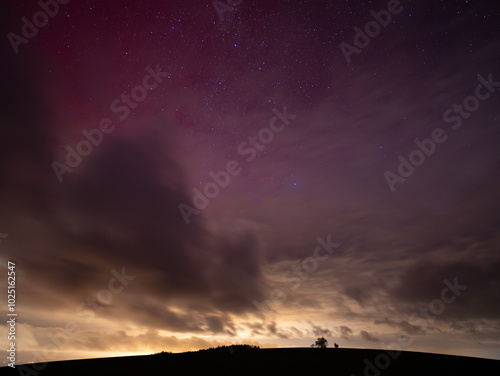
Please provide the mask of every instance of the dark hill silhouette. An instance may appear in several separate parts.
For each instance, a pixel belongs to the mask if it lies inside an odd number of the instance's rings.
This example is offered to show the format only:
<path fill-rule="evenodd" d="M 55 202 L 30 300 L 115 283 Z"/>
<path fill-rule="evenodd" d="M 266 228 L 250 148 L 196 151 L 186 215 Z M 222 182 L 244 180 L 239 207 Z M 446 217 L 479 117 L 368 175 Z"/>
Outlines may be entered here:
<path fill-rule="evenodd" d="M 236 346 L 185 353 L 162 353 L 153 355 L 51 362 L 41 372 L 33 371 L 32 365 L 27 365 L 21 374 L 33 376 L 66 376 L 157 375 L 204 375 L 208 374 L 221 375 L 300 375 L 369 376 L 435 376 L 451 375 L 455 376 L 492 375 L 500 375 L 500 360 L 411 352 L 403 352 L 383 370 L 377 367 L 376 363 L 385 367 L 382 354 L 388 354 L 383 350 L 375 350 L 335 348 L 322 349 L 302 348 L 258 349 L 240 348 Z M 0 375 L 19 375 L 18 370 L 7 367 L 0 369 Z"/>

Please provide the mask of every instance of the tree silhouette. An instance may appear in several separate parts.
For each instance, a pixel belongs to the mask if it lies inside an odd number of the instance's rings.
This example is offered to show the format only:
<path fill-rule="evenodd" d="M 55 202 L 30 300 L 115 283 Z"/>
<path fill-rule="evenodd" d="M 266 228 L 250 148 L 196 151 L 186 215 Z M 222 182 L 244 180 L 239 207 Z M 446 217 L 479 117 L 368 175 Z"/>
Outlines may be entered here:
<path fill-rule="evenodd" d="M 339 346 L 336 342 L 334 345 L 335 348 L 338 348 Z"/>
<path fill-rule="evenodd" d="M 328 345 L 328 341 L 323 337 L 321 337 L 316 340 L 315 344 L 311 345 L 311 347 L 322 348 L 326 348 Z"/>

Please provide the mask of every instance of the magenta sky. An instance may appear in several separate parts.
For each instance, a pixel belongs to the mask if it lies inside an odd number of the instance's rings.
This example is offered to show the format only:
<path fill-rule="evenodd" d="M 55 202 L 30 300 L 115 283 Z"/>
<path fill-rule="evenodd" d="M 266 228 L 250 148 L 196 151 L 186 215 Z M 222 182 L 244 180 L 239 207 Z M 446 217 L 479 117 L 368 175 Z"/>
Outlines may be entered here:
<path fill-rule="evenodd" d="M 23 16 L 29 21 L 43 8 L 34 0 L 2 8 L 0 144 L 0 235 L 1 276 L 7 276 L 7 261 L 15 261 L 17 270 L 18 362 L 30 362 L 36 353 L 48 360 L 188 350 L 241 342 L 269 346 L 310 346 L 319 335 L 344 347 L 384 348 L 399 341 L 404 349 L 486 357 L 500 359 L 500 276 L 498 195 L 500 68 L 499 8 L 486 1 L 243 1 L 220 18 L 211 1 L 81 1 L 51 6 L 47 23 L 39 12 L 37 34 L 26 25 L 23 39 Z"/>

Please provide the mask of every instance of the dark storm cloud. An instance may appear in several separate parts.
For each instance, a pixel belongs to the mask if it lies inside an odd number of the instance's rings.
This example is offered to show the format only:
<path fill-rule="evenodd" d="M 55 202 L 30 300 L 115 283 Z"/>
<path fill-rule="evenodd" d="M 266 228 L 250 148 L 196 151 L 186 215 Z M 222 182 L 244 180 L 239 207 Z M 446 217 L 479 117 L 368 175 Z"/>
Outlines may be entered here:
<path fill-rule="evenodd" d="M 223 322 L 219 317 L 215 316 L 206 316 L 206 321 L 208 325 L 208 329 L 213 333 L 220 333 L 224 331 L 224 326 Z"/>
<path fill-rule="evenodd" d="M 10 52 L 2 60 L 1 79 L 3 90 L 0 102 L 3 133 L 0 149 L 2 180 L 2 231 L 10 233 L 9 245 L 24 274 L 31 276 L 20 283 L 25 289 L 26 306 L 49 305 L 54 309 L 66 307 L 68 302 L 78 303 L 105 287 L 111 276 L 109 270 L 126 266 L 129 273 L 144 276 L 140 284 L 150 294 L 167 300 L 183 295 L 201 298 L 203 309 L 210 311 L 211 307 L 240 312 L 253 310 L 252 299 L 261 297 L 260 247 L 251 231 L 229 236 L 207 232 L 203 227 L 203 216 L 195 218 L 187 227 L 178 212 L 177 204 L 189 201 L 186 180 L 179 164 L 168 149 L 167 128 L 163 123 L 135 124 L 147 130 L 143 136 L 133 138 L 114 133 L 59 185 L 50 167 L 54 119 L 35 78 L 36 73 L 32 66 L 20 64 Z M 141 321 L 176 331 L 197 331 L 200 327 L 190 325 L 188 317 L 179 317 L 166 308 L 145 305 Z M 212 330 L 219 330 L 221 325 L 213 317 L 207 322 Z M 34 320 L 41 325 L 51 325 L 48 321 Z M 29 226 L 22 225 L 29 218 Z"/>
<path fill-rule="evenodd" d="M 454 319 L 498 319 L 500 312 L 500 304 L 496 298 L 498 294 L 496 287 L 500 282 L 500 257 L 494 257 L 481 260 L 470 253 L 465 261 L 449 261 L 445 263 L 437 263 L 431 260 L 427 262 L 420 262 L 409 268 L 401 281 L 401 285 L 391 292 L 392 296 L 399 300 L 412 302 L 414 304 L 420 304 L 426 307 L 432 300 L 441 298 L 440 293 L 446 286 L 442 281 L 447 280 L 453 283 L 457 278 L 457 285 L 467 286 L 454 301 L 446 306 L 446 310 L 438 318 L 445 320 Z M 477 255 L 480 251 L 476 248 L 473 252 Z"/>
<path fill-rule="evenodd" d="M 361 289 L 355 286 L 350 286 L 344 289 L 344 294 L 358 302 L 360 306 L 364 306 L 363 305 L 364 300 L 369 298 L 370 296 L 369 292 L 363 289 Z"/>
<path fill-rule="evenodd" d="M 330 329 L 324 328 L 323 328 L 320 326 L 313 325 L 312 327 L 313 333 L 314 335 L 319 336 L 332 336 L 332 332 Z"/>
<path fill-rule="evenodd" d="M 346 326 L 340 326 L 339 329 L 341 337 L 342 338 L 348 340 L 350 339 L 353 333 L 352 329 Z"/>
<path fill-rule="evenodd" d="M 378 337 L 375 337 L 366 331 L 361 331 L 360 333 L 362 338 L 367 341 L 372 342 L 380 342 L 380 339 L 376 338 Z"/>
<path fill-rule="evenodd" d="M 493 254 L 498 247 L 498 213 L 494 210 L 500 182 L 493 169 L 498 163 L 497 93 L 492 95 L 455 134 L 442 122 L 443 111 L 474 91 L 478 74 L 500 80 L 494 55 L 499 45 L 486 2 L 463 5 L 403 3 L 405 10 L 348 65 L 337 47 L 341 41 L 352 42 L 354 26 L 361 27 L 371 18 L 365 4 L 300 2 L 263 5 L 260 11 L 244 5 L 236 16 L 214 27 L 213 20 L 219 21 L 213 8 L 175 2 L 174 9 L 158 3 L 144 12 L 140 4 L 118 7 L 106 23 L 94 16 L 114 9 L 100 4 L 91 15 L 88 7 L 73 4 L 65 27 L 54 28 L 52 22 L 23 51 L 22 59 L 12 53 L 10 45 L 2 49 L 0 109 L 2 136 L 0 143 L 1 200 L 0 233 L 9 232 L 9 239 L 1 247 L 18 260 L 25 320 L 39 329 L 37 340 L 46 339 L 47 331 L 61 327 L 59 315 L 74 315 L 76 306 L 107 286 L 113 269 L 124 268 L 136 278 L 97 316 L 143 330 L 153 328 L 180 333 L 237 335 L 242 327 L 260 336 L 290 340 L 314 335 L 379 341 L 366 330 L 353 337 L 353 330 L 372 327 L 429 335 L 446 330 L 474 335 L 474 340 L 498 340 L 500 309 L 498 298 L 500 259 Z M 156 90 L 141 106 L 155 109 L 149 117 L 139 111 L 104 140 L 60 185 L 49 163 L 64 159 L 64 147 L 73 132 L 92 126 L 79 114 L 79 108 L 108 108 L 107 82 L 121 90 L 137 81 L 130 77 L 161 57 L 173 73 L 173 83 Z M 235 152 L 239 143 L 268 123 L 272 106 L 286 106 L 298 118 L 200 214 L 187 227 L 176 205 L 192 201 L 191 187 L 204 179 L 218 161 Z M 315 237 L 329 235 L 343 245 L 294 291 L 289 290 L 281 311 L 270 322 L 234 324 L 232 314 L 244 316 L 256 309 L 251 301 L 268 299 L 272 287 L 287 289 L 281 274 L 314 253 Z M 113 331 L 117 328 L 81 332 L 74 345 L 85 350 L 132 350 L 147 346 L 179 346 L 182 341 L 201 348 L 214 344 L 200 339 L 164 338 L 154 331 L 141 335 Z M 397 155 L 407 156 L 414 148 L 414 140 L 427 138 L 434 127 L 445 127 L 450 137 L 392 194 L 381 174 L 398 167 Z M 409 322 L 409 315 L 440 297 L 444 279 L 455 279 L 469 287 L 424 329 Z M 280 313 L 301 321 L 309 310 L 324 318 L 304 331 L 281 323 Z M 0 17 L 8 27 L 17 28 L 21 13 L 12 18 L 7 10 Z M 126 50 L 116 40 L 126 28 L 127 38 L 138 32 Z M 63 98 L 62 83 L 69 92 L 83 92 L 78 100 Z M 339 320 L 353 323 L 330 330 L 323 322 Z M 142 20 L 142 13 L 153 16 L 170 12 L 162 21 Z M 65 112 L 71 114 L 69 124 L 57 124 Z M 75 33 L 90 23 L 95 25 L 85 33 Z M 34 54 L 47 46 L 49 57 Z M 387 2 L 374 4 L 373 9 L 383 9 Z M 264 279 L 262 266 L 272 270 Z M 156 116 L 164 107 L 167 117 Z M 184 138 L 174 132 L 185 128 Z"/>
<path fill-rule="evenodd" d="M 400 330 L 405 332 L 411 335 L 420 334 L 425 334 L 426 330 L 418 325 L 414 325 L 410 324 L 407 320 L 396 321 L 386 318 L 383 320 L 375 320 L 374 323 L 377 324 L 383 324 L 388 325 L 392 327 L 399 328 Z"/>
<path fill-rule="evenodd" d="M 126 319 L 130 324 L 142 325 L 145 327 L 152 327 L 173 332 L 200 332 L 203 330 L 201 326 L 202 323 L 200 319 L 191 313 L 176 313 L 170 310 L 166 304 L 160 302 L 152 303 L 148 303 L 138 298 L 136 302 L 130 303 L 116 312 L 105 312 L 111 320 L 118 315 L 127 314 Z"/>
<path fill-rule="evenodd" d="M 277 323 L 273 321 L 267 327 L 268 332 L 272 334 L 272 335 L 282 339 L 288 339 L 290 335 L 290 333 L 288 333 L 277 327 Z"/>
<path fill-rule="evenodd" d="M 162 135 L 152 134 L 145 140 L 138 141 L 112 139 L 102 153 L 96 155 L 89 165 L 82 169 L 82 175 L 68 181 L 68 190 L 65 198 L 66 204 L 62 206 L 60 227 L 67 237 L 89 248 L 104 258 L 115 261 L 119 259 L 125 263 L 143 269 L 150 269 L 163 272 L 162 283 L 165 289 L 174 288 L 180 291 L 188 291 L 202 288 L 202 277 L 195 267 L 195 261 L 187 248 L 189 243 L 192 247 L 200 246 L 201 229 L 195 222 L 193 228 L 188 228 L 177 215 L 176 206 L 181 199 L 185 199 L 182 189 L 182 176 L 174 161 L 164 157 L 159 160 L 152 157 L 153 151 L 163 153 L 160 145 L 153 140 Z M 65 217 L 66 213 L 75 216 L 70 228 Z"/>

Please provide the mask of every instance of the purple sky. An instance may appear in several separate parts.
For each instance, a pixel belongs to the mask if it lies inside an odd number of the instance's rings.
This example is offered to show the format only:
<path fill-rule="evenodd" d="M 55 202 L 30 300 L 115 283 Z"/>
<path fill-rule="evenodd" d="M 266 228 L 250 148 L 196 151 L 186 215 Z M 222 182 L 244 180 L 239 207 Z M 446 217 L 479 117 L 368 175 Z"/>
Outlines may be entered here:
<path fill-rule="evenodd" d="M 38 12 L 36 36 L 29 24 L 42 6 L 34 1 L 4 7 L 2 12 L 0 142 L 0 268 L 6 285 L 8 260 L 16 263 L 17 362 L 30 362 L 36 355 L 46 360 L 190 350 L 234 343 L 248 343 L 268 347 L 310 346 L 319 335 L 343 347 L 386 348 L 395 343 L 407 350 L 500 358 L 500 275 L 498 194 L 500 69 L 499 7 L 487 1 L 236 1 L 219 16 L 211 1 L 74 1 L 57 5 L 49 0 L 48 21 Z M 1 297 L 5 313 L 7 296 L 4 288 Z"/>

